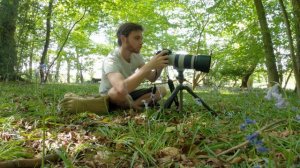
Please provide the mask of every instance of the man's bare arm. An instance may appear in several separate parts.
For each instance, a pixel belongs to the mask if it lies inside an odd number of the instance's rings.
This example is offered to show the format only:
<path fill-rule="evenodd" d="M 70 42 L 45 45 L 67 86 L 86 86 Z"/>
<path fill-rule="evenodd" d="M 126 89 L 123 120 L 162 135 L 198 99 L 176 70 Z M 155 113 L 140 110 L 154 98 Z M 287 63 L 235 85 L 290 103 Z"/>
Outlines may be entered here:
<path fill-rule="evenodd" d="M 109 80 L 113 87 L 119 94 L 124 95 L 125 95 L 131 92 L 136 89 L 151 72 L 151 69 L 146 66 L 143 66 L 143 67 L 130 76 L 126 79 L 124 77 L 121 73 L 118 72 L 110 73 L 107 75 Z"/>
<path fill-rule="evenodd" d="M 156 73 L 151 70 L 156 69 L 162 69 L 167 66 L 168 62 L 167 56 L 163 56 L 164 52 L 161 52 L 161 53 L 153 57 L 148 63 L 144 65 L 137 71 L 126 79 L 122 75 L 121 73 L 117 72 L 107 74 L 109 80 L 113 87 L 119 94 L 124 95 L 129 93 L 136 89 L 143 81 L 143 80 L 147 78 L 150 79 L 152 75 L 152 80 L 154 80 L 153 74 Z"/>
<path fill-rule="evenodd" d="M 161 73 L 163 69 L 161 68 L 155 68 L 157 69 L 153 69 L 149 75 L 150 76 L 145 77 L 151 82 L 155 82 L 161 74 Z"/>

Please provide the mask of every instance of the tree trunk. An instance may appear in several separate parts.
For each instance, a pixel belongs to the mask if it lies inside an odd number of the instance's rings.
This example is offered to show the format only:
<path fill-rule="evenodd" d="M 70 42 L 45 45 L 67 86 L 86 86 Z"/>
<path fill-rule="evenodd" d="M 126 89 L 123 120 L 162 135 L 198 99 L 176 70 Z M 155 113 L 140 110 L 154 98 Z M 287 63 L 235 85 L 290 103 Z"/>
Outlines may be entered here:
<path fill-rule="evenodd" d="M 200 44 L 204 41 L 205 43 L 205 40 L 202 40 L 202 37 L 206 37 L 205 36 L 205 35 L 203 36 L 203 34 L 208 23 L 209 23 L 209 19 L 205 20 L 201 25 L 201 23 L 197 23 L 198 26 L 197 27 L 198 35 L 197 40 L 198 38 L 197 42 L 197 46 L 196 53 L 197 55 L 200 54 L 200 47 L 201 45 Z M 195 69 L 193 73 L 192 88 L 193 90 L 198 86 L 201 81 L 201 78 L 199 81 L 200 76 L 204 73 L 200 72 L 197 72 Z M 193 15 L 192 12 L 191 15 Z M 202 78 L 203 79 L 205 76 Z M 197 20 L 196 18 L 195 20 Z"/>
<path fill-rule="evenodd" d="M 46 72 L 45 79 L 46 82 L 47 80 L 47 76 L 49 75 L 51 67 L 53 66 L 55 62 L 60 56 L 62 51 L 63 51 L 64 47 L 66 44 L 71 34 L 71 33 L 75 27 L 80 21 L 84 19 L 87 9 L 85 9 L 83 14 L 82 17 L 73 24 L 68 32 L 66 37 L 57 54 L 53 61 L 51 62 Z"/>
<path fill-rule="evenodd" d="M 76 50 L 76 66 L 77 70 L 76 77 L 76 83 L 80 83 L 78 82 L 83 83 L 84 81 L 83 76 L 81 63 L 79 57 L 80 57 L 79 54 L 77 47 L 76 46 L 75 52 Z"/>
<path fill-rule="evenodd" d="M 279 52 L 276 58 L 278 71 L 279 80 L 279 84 L 281 87 L 283 82 L 284 76 L 284 71 L 283 66 L 284 68 L 282 61 L 282 54 L 281 56 Z"/>
<path fill-rule="evenodd" d="M 246 75 L 242 77 L 242 83 L 240 87 L 241 88 L 248 88 L 248 83 L 249 79 L 252 74 L 251 72 L 251 74 L 250 73 L 246 74 Z"/>
<path fill-rule="evenodd" d="M 253 66 L 249 72 L 244 75 L 242 79 L 242 83 L 240 87 L 243 88 L 248 88 L 253 86 L 248 86 L 248 82 L 250 77 L 253 73 L 254 72 L 257 65 L 256 63 L 254 67 L 254 64 Z"/>
<path fill-rule="evenodd" d="M 80 69 L 80 82 L 83 83 L 84 83 L 84 81 L 82 69 Z"/>
<path fill-rule="evenodd" d="M 33 78 L 33 62 L 34 48 L 34 41 L 32 41 L 31 44 L 31 48 L 29 56 L 29 79 L 32 80 Z"/>
<path fill-rule="evenodd" d="M 0 80 L 6 79 L 7 80 L 15 80 L 17 76 L 15 70 L 17 63 L 17 54 L 15 37 L 16 27 L 16 22 L 18 14 L 18 10 L 19 0 L 1 0 L 0 3 L 0 12 L 1 10 L 0 19 Z"/>
<path fill-rule="evenodd" d="M 57 61 L 56 67 L 55 78 L 55 82 L 59 82 L 60 77 L 59 76 L 60 74 L 61 62 L 59 58 Z"/>
<path fill-rule="evenodd" d="M 296 81 L 296 85 L 297 87 L 300 83 L 300 75 L 298 71 L 296 70 L 298 69 L 296 57 L 295 52 L 294 44 L 292 34 L 290 23 L 286 9 L 284 5 L 283 0 L 279 0 L 280 5 L 284 18 L 284 22 L 286 27 L 286 31 L 288 39 L 289 44 L 290 54 L 292 61 L 293 65 L 293 69 Z M 285 89 L 288 81 L 290 77 L 290 74 L 287 79 L 287 81 L 284 87 Z M 300 97 L 299 93 L 298 96 Z"/>
<path fill-rule="evenodd" d="M 285 84 L 283 88 L 285 90 L 289 81 L 290 78 L 293 71 L 293 68 L 289 73 L 287 79 L 286 78 Z"/>
<path fill-rule="evenodd" d="M 53 2 L 55 0 L 49 0 L 48 10 L 47 12 L 46 29 L 46 37 L 43 51 L 42 56 L 40 62 L 40 73 L 41 83 L 45 83 L 46 81 L 45 75 L 47 67 L 45 63 L 46 63 L 46 59 L 49 45 L 50 41 L 51 25 L 51 18 L 52 14 Z"/>
<path fill-rule="evenodd" d="M 254 0 L 255 5 L 258 18 L 260 25 L 261 31 L 263 38 L 264 48 L 265 52 L 266 64 L 268 75 L 268 83 L 270 87 L 276 83 L 279 83 L 279 77 L 276 65 L 276 62 L 274 52 L 273 45 L 270 32 L 268 26 L 267 22 L 264 8 L 261 0 Z"/>
<path fill-rule="evenodd" d="M 71 68 L 71 62 L 70 59 L 69 61 L 67 57 L 67 83 L 70 83 L 70 80 L 71 76 L 70 78 L 71 74 L 70 75 Z"/>
<path fill-rule="evenodd" d="M 292 1 L 294 17 L 295 32 L 296 38 L 296 49 L 295 60 L 294 71 L 296 82 L 297 94 L 300 99 L 300 1 L 298 0 L 290 0 Z"/>

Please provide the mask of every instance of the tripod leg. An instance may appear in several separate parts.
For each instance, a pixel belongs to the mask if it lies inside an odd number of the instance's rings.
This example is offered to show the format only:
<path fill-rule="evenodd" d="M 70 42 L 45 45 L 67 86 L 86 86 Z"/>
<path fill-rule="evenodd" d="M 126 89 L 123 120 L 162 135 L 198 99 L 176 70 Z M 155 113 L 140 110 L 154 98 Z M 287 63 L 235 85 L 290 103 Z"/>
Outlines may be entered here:
<path fill-rule="evenodd" d="M 198 96 L 187 86 L 183 86 L 183 88 L 189 92 L 193 97 L 199 99 L 200 101 L 206 109 L 210 111 L 213 115 L 217 115 L 217 113 L 208 106 L 202 99 Z"/>
<path fill-rule="evenodd" d="M 173 91 L 171 95 L 166 101 L 164 105 L 164 108 L 169 108 L 174 100 L 175 99 L 177 99 L 177 94 L 180 90 L 180 88 L 181 87 L 177 86 L 174 91 Z"/>
<path fill-rule="evenodd" d="M 168 82 L 169 88 L 171 92 L 172 94 L 175 89 L 173 81 L 170 79 L 168 79 Z M 179 106 L 178 97 L 176 96 L 174 99 L 175 104 L 178 108 Z M 170 107 L 172 103 L 171 102 L 167 108 L 171 108 Z"/>

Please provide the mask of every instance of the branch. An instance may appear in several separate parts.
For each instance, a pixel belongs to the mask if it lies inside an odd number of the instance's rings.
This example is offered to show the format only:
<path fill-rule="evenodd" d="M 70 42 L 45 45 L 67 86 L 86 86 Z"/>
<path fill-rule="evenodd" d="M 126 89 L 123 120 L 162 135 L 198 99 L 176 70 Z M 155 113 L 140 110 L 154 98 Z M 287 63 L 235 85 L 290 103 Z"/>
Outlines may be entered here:
<path fill-rule="evenodd" d="M 226 154 L 238 149 L 243 147 L 249 144 L 250 142 L 247 140 L 243 142 L 244 143 L 238 144 L 239 145 L 233 147 L 218 154 L 217 155 L 218 158 L 220 156 Z M 286 120 L 279 120 L 279 121 L 272 123 L 263 127 L 257 131 L 256 131 L 259 135 L 264 131 L 274 126 L 275 125 L 279 124 L 285 121 Z"/>
<path fill-rule="evenodd" d="M 0 167 L 3 168 L 31 168 L 40 167 L 42 163 L 42 158 L 37 158 L 33 159 L 20 159 L 8 161 L 0 162 Z M 45 162 L 57 162 L 61 159 L 60 158 L 57 154 L 49 154 L 51 155 L 46 155 L 44 158 Z"/>

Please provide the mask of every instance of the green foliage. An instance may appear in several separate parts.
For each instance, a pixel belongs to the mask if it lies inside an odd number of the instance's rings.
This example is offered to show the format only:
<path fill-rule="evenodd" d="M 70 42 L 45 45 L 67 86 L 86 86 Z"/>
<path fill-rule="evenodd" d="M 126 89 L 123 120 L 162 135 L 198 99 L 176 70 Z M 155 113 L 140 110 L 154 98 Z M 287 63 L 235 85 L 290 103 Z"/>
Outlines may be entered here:
<path fill-rule="evenodd" d="M 255 69 L 258 64 L 262 63 L 263 57 L 263 52 L 262 45 L 259 41 L 258 39 L 254 38 L 248 34 L 245 34 L 248 32 L 244 31 L 246 32 L 240 32 L 240 34 L 239 38 L 235 39 L 232 40 L 227 46 L 220 54 L 220 63 L 217 68 L 220 70 L 216 70 L 223 76 L 228 76 L 232 78 L 237 77 L 242 77 L 244 76 L 253 70 L 253 68 Z"/>
<path fill-rule="evenodd" d="M 219 82 L 225 78 L 232 80 L 237 80 L 247 74 L 253 67 L 260 66 L 264 71 L 261 37 L 258 27 L 258 23 L 253 2 L 245 0 L 237 1 L 209 1 L 177 0 L 173 1 L 145 0 L 114 1 L 110 0 L 96 3 L 92 0 L 66 1 L 55 1 L 53 11 L 50 47 L 46 64 L 51 63 L 57 55 L 59 49 L 65 40 L 71 27 L 83 15 L 84 19 L 79 22 L 71 33 L 64 49 L 51 71 L 58 77 L 65 63 L 69 64 L 69 69 L 75 69 L 79 72 L 94 72 L 93 58 L 97 59 L 108 54 L 116 45 L 115 33 L 119 24 L 127 21 L 140 23 L 145 27 L 143 55 L 151 57 L 158 50 L 165 48 L 171 49 L 175 52 L 183 52 L 191 54 L 208 54 L 212 51 L 214 64 L 209 78 Z M 39 61 L 45 38 L 45 22 L 47 10 L 47 1 L 29 0 L 31 1 L 20 1 L 18 18 L 16 26 L 17 62 L 17 72 L 30 80 L 34 79 L 34 70 L 38 68 Z M 277 1 L 273 0 L 264 2 L 272 38 L 278 59 L 283 61 L 283 73 L 290 70 L 291 61 L 286 57 L 281 57 L 287 55 L 286 50 L 288 46 L 282 14 Z M 99 32 L 104 33 L 105 37 L 109 44 L 96 44 L 90 38 Z M 285 1 L 288 13 L 292 19 L 292 8 L 291 4 Z M 100 56 L 95 58 L 95 54 Z"/>

